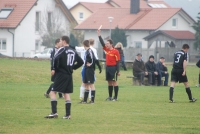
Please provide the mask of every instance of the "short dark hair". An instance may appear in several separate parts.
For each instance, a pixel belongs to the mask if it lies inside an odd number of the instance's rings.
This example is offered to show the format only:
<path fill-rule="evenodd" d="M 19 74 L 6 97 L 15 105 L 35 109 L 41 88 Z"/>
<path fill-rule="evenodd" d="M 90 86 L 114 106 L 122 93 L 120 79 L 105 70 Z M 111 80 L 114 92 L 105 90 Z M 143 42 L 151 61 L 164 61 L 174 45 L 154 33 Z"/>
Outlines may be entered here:
<path fill-rule="evenodd" d="M 84 39 L 83 44 L 85 47 L 90 47 L 89 42 L 90 44 L 89 40 L 85 40 Z"/>
<path fill-rule="evenodd" d="M 62 36 L 62 40 L 64 40 L 68 45 L 70 42 L 70 40 L 68 36 Z"/>
<path fill-rule="evenodd" d="M 92 45 L 94 44 L 94 39 L 89 39 L 89 44 Z"/>
<path fill-rule="evenodd" d="M 111 44 L 113 45 L 114 44 L 112 40 L 110 39 L 106 40 Z"/>
<path fill-rule="evenodd" d="M 166 59 L 164 57 L 160 57 L 160 59 Z"/>
<path fill-rule="evenodd" d="M 182 49 L 189 49 L 189 45 L 187 44 L 183 44 Z"/>
<path fill-rule="evenodd" d="M 60 39 L 56 39 L 55 41 L 55 45 L 56 44 L 60 42 Z"/>

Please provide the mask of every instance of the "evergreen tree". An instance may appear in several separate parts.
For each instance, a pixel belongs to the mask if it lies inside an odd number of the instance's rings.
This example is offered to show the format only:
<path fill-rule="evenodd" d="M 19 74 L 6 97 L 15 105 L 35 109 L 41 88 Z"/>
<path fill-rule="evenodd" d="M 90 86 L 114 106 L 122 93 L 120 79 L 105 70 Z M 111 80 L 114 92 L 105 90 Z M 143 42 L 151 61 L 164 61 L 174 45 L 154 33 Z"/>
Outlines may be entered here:
<path fill-rule="evenodd" d="M 200 51 L 200 16 L 197 16 L 197 20 L 198 19 L 194 24 L 192 27 L 193 27 L 196 32 L 195 35 L 195 40 L 196 40 L 194 44 L 194 48 Z M 200 15 L 200 12 L 197 14 Z"/>
<path fill-rule="evenodd" d="M 120 42 L 124 45 L 122 46 L 125 47 L 127 46 L 127 42 L 125 32 L 123 29 L 119 29 L 117 26 L 113 31 L 112 29 L 111 37 L 112 41 L 113 39 L 114 45 L 118 43 L 119 42 Z"/>
<path fill-rule="evenodd" d="M 70 45 L 73 46 L 78 46 L 79 44 L 78 40 L 77 40 L 73 34 L 72 32 L 70 35 Z"/>

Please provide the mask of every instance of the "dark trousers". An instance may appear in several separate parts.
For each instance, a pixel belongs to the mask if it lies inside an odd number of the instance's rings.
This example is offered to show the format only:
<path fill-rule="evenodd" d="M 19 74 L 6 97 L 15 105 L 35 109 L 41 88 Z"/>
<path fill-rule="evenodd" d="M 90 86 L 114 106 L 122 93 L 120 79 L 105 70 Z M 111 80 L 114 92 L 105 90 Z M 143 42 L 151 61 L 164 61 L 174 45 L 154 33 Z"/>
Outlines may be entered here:
<path fill-rule="evenodd" d="M 122 56 L 121 59 L 121 63 L 124 70 L 127 70 L 126 67 L 124 60 L 124 56 Z"/>
<path fill-rule="evenodd" d="M 154 75 L 150 72 L 149 71 L 147 76 L 144 76 L 148 78 L 148 84 L 152 84 L 152 79 L 153 81 L 152 76 Z"/>
<path fill-rule="evenodd" d="M 164 86 L 167 86 L 168 84 L 168 80 L 169 74 L 167 72 L 166 74 L 163 72 L 159 72 L 158 79 L 158 85 L 159 87 L 161 85 L 161 81 L 162 77 L 165 77 Z"/>
<path fill-rule="evenodd" d="M 135 73 L 134 76 L 138 78 L 139 81 L 140 79 L 140 85 L 144 84 L 144 76 L 145 76 L 144 72 L 139 72 L 141 73 Z"/>

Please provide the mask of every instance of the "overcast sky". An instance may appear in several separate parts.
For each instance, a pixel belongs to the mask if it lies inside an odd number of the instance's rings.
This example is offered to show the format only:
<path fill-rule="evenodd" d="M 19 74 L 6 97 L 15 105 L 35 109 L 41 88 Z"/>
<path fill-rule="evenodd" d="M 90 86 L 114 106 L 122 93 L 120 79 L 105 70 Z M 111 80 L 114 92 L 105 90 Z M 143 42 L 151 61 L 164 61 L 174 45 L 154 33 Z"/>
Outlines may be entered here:
<path fill-rule="evenodd" d="M 103 3 L 107 1 L 109 0 L 64 0 L 62 1 L 66 3 L 65 4 L 69 7 L 67 8 L 70 8 L 76 4 L 77 3 L 82 1 L 83 2 L 93 2 L 98 3 L 96 2 Z"/>

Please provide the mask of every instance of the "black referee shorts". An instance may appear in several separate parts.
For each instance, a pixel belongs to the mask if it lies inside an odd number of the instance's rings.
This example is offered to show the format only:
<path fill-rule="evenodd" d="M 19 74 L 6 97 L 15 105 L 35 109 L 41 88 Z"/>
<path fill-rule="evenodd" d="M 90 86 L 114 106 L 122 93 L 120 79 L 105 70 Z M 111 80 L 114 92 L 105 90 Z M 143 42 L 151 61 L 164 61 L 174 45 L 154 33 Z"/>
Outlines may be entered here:
<path fill-rule="evenodd" d="M 93 84 L 95 80 L 94 68 L 92 68 L 88 67 L 90 68 L 86 67 L 84 72 L 84 76 L 83 83 L 88 84 Z"/>
<path fill-rule="evenodd" d="M 117 67 L 115 66 L 106 66 L 106 80 L 109 81 L 117 81 Z"/>
<path fill-rule="evenodd" d="M 182 83 L 184 82 L 188 82 L 187 76 L 186 73 L 184 77 L 183 75 L 182 77 L 183 69 L 172 69 L 171 74 L 171 81 Z"/>
<path fill-rule="evenodd" d="M 59 72 L 59 73 L 56 74 L 53 86 L 52 91 L 63 93 L 73 93 L 73 82 L 72 75 L 70 75 L 64 74 Z"/>

